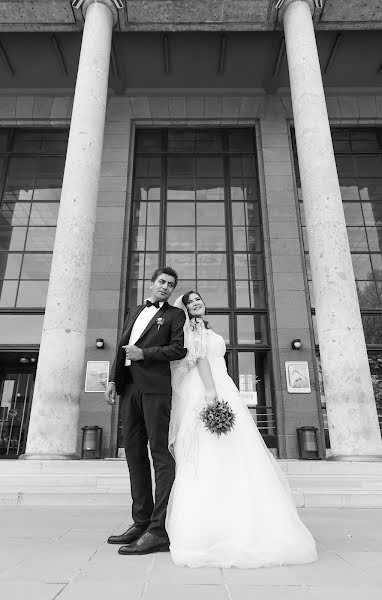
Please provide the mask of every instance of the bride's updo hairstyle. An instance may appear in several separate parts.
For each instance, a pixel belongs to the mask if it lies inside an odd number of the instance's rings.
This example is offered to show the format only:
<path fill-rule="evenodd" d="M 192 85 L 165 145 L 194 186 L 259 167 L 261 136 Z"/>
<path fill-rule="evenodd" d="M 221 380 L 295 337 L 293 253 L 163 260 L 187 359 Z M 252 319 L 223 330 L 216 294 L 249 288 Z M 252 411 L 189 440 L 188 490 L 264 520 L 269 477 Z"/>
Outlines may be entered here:
<path fill-rule="evenodd" d="M 196 294 L 199 296 L 203 303 L 205 307 L 205 314 L 207 314 L 207 310 L 206 305 L 201 295 L 197 292 L 193 290 L 191 290 L 187 292 L 182 296 L 182 302 L 185 307 L 186 307 L 188 313 L 187 305 L 191 294 Z M 202 319 L 206 329 L 210 329 L 208 322 L 203 319 Z M 192 318 L 188 312 L 190 319 Z"/>

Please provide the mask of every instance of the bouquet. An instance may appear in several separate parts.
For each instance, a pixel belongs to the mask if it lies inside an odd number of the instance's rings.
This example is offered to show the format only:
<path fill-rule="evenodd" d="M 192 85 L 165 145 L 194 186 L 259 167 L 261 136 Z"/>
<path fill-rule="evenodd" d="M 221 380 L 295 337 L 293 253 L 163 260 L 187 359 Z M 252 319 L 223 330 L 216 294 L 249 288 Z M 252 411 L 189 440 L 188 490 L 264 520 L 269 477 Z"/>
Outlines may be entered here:
<path fill-rule="evenodd" d="M 220 437 L 221 434 L 227 434 L 234 427 L 235 421 L 235 415 L 227 402 L 223 400 L 216 400 L 212 403 L 207 405 L 200 413 L 200 417 L 207 431 Z"/>

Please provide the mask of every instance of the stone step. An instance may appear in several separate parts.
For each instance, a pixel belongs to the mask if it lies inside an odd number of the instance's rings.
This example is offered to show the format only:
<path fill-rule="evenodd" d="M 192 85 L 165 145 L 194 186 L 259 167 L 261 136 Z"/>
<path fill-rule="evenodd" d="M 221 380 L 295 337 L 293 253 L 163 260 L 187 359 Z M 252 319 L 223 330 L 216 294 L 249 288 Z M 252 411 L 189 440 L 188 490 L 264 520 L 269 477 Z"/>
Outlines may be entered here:
<path fill-rule="evenodd" d="M 0 461 L 0 506 L 130 506 L 131 501 L 128 471 L 124 460 L 112 459 L 107 460 L 57 461 Z M 382 463 L 346 463 L 327 461 L 319 461 L 279 460 L 278 464 L 286 475 L 298 507 L 367 507 L 371 508 L 382 507 Z"/>

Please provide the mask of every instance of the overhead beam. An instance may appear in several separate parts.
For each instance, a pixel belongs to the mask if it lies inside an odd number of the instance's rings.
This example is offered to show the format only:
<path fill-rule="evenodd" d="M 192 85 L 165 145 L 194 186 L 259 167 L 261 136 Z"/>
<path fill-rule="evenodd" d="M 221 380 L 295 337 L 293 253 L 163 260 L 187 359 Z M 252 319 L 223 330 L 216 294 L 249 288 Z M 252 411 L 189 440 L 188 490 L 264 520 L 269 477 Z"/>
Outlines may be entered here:
<path fill-rule="evenodd" d="M 126 76 L 122 67 L 119 56 L 115 36 L 113 36 L 111 48 L 110 61 L 111 71 L 111 75 L 113 79 L 112 87 L 117 94 L 122 94 L 126 91 L 127 85 Z"/>
<path fill-rule="evenodd" d="M 228 39 L 226 34 L 221 34 L 220 36 L 219 57 L 218 70 L 219 74 L 222 74 L 224 70 L 225 66 L 226 53 L 227 45 L 227 39 Z"/>
<path fill-rule="evenodd" d="M 272 74 L 273 77 L 277 77 L 279 73 L 281 66 L 285 56 L 286 47 L 285 42 L 285 37 L 282 37 L 279 47 L 277 55 Z"/>
<path fill-rule="evenodd" d="M 335 39 L 325 66 L 323 72 L 325 74 L 327 73 L 332 65 L 333 62 L 336 54 L 341 43 L 343 39 L 343 37 L 342 33 L 338 33 Z"/>
<path fill-rule="evenodd" d="M 8 55 L 1 41 L 0 42 L 0 57 L 9 74 L 13 77 L 15 76 L 15 71 Z"/>
<path fill-rule="evenodd" d="M 119 79 L 120 75 L 120 71 L 118 63 L 117 55 L 115 49 L 115 44 L 113 39 L 111 47 L 111 64 L 113 76 L 117 79 Z"/>
<path fill-rule="evenodd" d="M 164 69 L 166 74 L 169 74 L 170 68 L 169 46 L 169 41 L 168 36 L 169 35 L 165 34 L 163 36 L 163 49 L 164 65 Z"/>
<path fill-rule="evenodd" d="M 53 47 L 54 51 L 62 72 L 65 76 L 68 76 L 69 74 L 64 54 L 56 34 L 52 34 L 50 37 L 52 47 Z"/>

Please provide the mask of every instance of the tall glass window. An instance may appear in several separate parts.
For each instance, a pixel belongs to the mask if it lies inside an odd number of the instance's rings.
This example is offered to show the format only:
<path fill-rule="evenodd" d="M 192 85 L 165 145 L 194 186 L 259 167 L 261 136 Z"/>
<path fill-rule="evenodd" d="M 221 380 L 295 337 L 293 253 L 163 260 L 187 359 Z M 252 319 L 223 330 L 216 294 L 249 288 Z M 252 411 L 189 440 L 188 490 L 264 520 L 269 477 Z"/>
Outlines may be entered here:
<path fill-rule="evenodd" d="M 1 187 L 0 214 L 0 309 L 44 309 L 46 298 L 63 176 L 68 134 L 67 130 L 32 130 L 14 129 L 0 131 L 0 183 Z"/>
<path fill-rule="evenodd" d="M 149 294 L 150 275 L 158 265 L 168 264 L 176 269 L 180 278 L 174 297 L 196 288 L 208 306 L 208 319 L 212 327 L 225 338 L 227 346 L 227 360 L 230 372 L 243 392 L 257 391 L 259 404 L 263 405 L 264 433 L 274 433 L 268 360 L 268 327 L 257 163 L 254 133 L 252 129 L 157 129 L 137 131 L 136 138 L 130 247 L 129 281 L 127 291 L 128 305 L 140 304 Z M 257 407 L 258 423 L 260 413 Z M 256 387 L 256 377 L 260 380 Z"/>
<path fill-rule="evenodd" d="M 378 410 L 380 414 L 380 422 L 382 423 L 382 254 L 382 128 L 353 128 L 355 129 L 333 128 L 332 136 L 348 235 L 361 312 Z M 293 143 L 296 175 L 307 272 L 309 283 L 313 320 L 315 324 L 315 303 L 311 280 L 311 273 L 308 247 L 306 238 L 303 200 L 301 190 L 295 141 L 292 136 Z M 316 344 L 319 342 L 315 333 Z"/>

